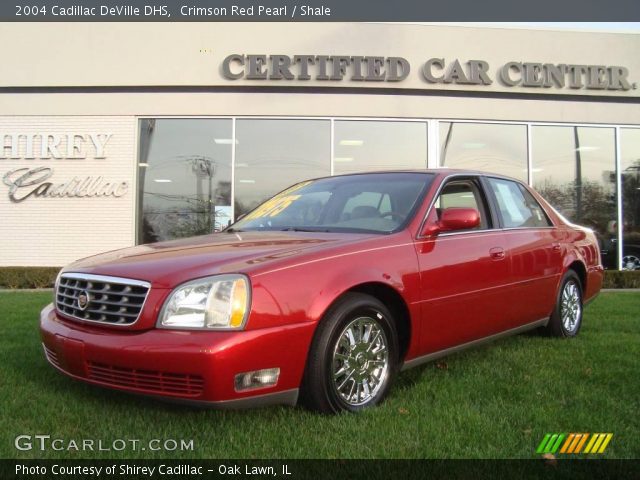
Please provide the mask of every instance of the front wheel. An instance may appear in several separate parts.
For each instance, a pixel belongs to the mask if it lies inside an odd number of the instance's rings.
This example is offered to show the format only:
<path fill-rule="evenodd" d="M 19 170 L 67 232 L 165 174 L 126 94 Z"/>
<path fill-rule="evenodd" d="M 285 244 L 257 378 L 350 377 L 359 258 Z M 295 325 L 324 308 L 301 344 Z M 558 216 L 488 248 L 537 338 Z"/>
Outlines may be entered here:
<path fill-rule="evenodd" d="M 569 270 L 563 277 L 558 294 L 556 305 L 547 326 L 547 331 L 550 335 L 558 337 L 574 337 L 578 334 L 582 321 L 583 307 L 582 286 L 579 278 L 573 270 Z"/>
<path fill-rule="evenodd" d="M 329 310 L 321 322 L 312 343 L 303 385 L 302 400 L 307 407 L 325 413 L 336 413 L 342 411 L 357 411 L 378 404 L 386 395 L 397 372 L 398 360 L 398 341 L 391 313 L 380 301 L 368 295 L 357 293 L 348 293 L 341 298 Z"/>

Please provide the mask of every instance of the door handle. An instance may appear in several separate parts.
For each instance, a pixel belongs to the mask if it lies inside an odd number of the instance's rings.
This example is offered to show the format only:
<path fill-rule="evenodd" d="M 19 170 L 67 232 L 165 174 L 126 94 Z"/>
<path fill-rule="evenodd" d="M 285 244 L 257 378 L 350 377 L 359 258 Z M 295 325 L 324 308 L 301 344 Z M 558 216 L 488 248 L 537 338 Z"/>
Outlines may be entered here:
<path fill-rule="evenodd" d="M 505 252 L 503 248 L 499 247 L 494 247 L 490 249 L 489 253 L 492 260 L 501 260 L 505 258 Z"/>

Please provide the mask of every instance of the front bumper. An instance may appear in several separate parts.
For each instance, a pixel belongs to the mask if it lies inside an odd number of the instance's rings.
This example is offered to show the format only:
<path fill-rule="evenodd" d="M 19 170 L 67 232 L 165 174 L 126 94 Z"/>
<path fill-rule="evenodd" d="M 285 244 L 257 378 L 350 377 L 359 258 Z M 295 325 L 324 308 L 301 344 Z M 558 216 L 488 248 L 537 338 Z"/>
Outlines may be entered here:
<path fill-rule="evenodd" d="M 125 391 L 200 405 L 219 407 L 247 407 L 269 404 L 295 404 L 306 361 L 308 350 L 315 325 L 310 322 L 265 329 L 230 332 L 187 331 L 156 329 L 141 331 L 111 329 L 107 327 L 79 324 L 58 316 L 52 304 L 41 311 L 40 322 L 41 337 L 46 358 L 59 371 L 76 379 L 93 384 Z M 276 367 L 280 368 L 280 375 L 275 386 L 241 391 L 235 391 L 235 376 L 240 373 Z"/>

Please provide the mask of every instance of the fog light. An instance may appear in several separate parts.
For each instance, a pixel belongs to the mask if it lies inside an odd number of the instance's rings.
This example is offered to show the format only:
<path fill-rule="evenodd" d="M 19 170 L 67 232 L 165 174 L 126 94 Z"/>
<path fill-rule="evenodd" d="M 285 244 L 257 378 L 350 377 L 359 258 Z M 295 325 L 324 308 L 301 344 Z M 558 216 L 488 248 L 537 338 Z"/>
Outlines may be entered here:
<path fill-rule="evenodd" d="M 261 370 L 243 373 L 239 374 L 235 376 L 235 389 L 236 391 L 273 386 L 277 383 L 280 371 L 280 368 L 270 368 Z"/>

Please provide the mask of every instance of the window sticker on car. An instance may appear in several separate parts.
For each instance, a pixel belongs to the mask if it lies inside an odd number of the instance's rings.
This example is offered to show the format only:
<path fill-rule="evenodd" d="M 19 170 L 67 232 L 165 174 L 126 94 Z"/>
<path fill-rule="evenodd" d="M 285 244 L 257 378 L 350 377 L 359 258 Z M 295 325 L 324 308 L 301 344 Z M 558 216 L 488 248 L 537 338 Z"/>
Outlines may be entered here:
<path fill-rule="evenodd" d="M 513 223 L 522 223 L 526 220 L 523 216 L 521 211 L 517 208 L 517 204 L 521 201 L 520 198 L 516 198 L 507 184 L 501 183 L 496 183 L 497 188 L 500 194 L 499 201 L 501 198 L 502 202 L 501 208 L 506 209 L 509 214 Z"/>

